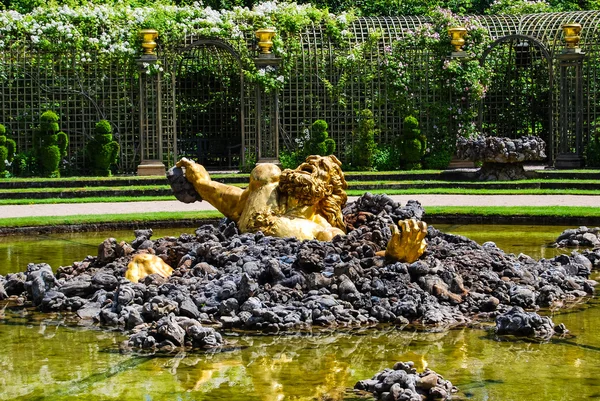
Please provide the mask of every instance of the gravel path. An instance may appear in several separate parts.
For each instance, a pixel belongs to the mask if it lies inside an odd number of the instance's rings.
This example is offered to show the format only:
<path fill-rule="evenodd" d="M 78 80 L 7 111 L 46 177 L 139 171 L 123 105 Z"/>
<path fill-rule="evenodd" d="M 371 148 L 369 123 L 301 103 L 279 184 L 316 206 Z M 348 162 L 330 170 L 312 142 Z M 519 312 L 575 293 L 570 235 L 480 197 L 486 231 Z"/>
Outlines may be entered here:
<path fill-rule="evenodd" d="M 108 203 L 54 204 L 16 205 L 0 206 L 0 217 L 7 218 L 45 216 L 58 216 L 104 214 L 119 214 L 176 211 L 215 210 L 210 204 L 206 202 L 187 204 L 174 200 L 172 201 L 116 202 Z M 391 197 L 402 204 L 411 199 L 419 200 L 424 207 L 433 206 L 581 206 L 600 207 L 600 196 L 570 195 L 432 195 L 393 195 Z M 357 197 L 349 197 L 350 202 Z"/>

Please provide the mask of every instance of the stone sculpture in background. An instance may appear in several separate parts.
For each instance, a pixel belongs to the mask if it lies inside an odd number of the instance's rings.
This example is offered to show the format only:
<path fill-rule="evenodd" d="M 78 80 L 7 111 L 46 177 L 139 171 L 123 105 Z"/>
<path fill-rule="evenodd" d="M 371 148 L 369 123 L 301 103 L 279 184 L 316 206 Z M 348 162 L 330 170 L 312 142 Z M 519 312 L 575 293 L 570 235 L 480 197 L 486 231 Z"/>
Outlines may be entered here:
<path fill-rule="evenodd" d="M 488 181 L 502 181 L 523 179 L 527 178 L 523 163 L 534 161 L 542 161 L 546 159 L 545 149 L 547 144 L 540 138 L 535 136 L 525 136 L 515 139 L 503 137 L 478 136 L 470 139 L 460 137 L 457 141 L 457 158 L 464 160 L 469 160 L 475 162 L 482 162 L 482 166 L 478 173 L 479 180 Z"/>
<path fill-rule="evenodd" d="M 187 159 L 181 159 L 174 168 L 169 171 L 168 176 L 176 196 L 179 200 L 187 203 L 204 199 L 210 203 L 227 217 L 236 222 L 242 233 L 262 231 L 266 235 L 281 237 L 293 237 L 303 240 L 315 239 L 327 242 L 337 235 L 344 235 L 346 231 L 342 209 L 347 200 L 346 192 L 347 184 L 341 169 L 341 162 L 334 156 L 311 156 L 307 157 L 305 162 L 293 170 L 287 169 L 283 171 L 276 165 L 267 163 L 258 165 L 252 170 L 248 187 L 244 189 L 213 181 L 203 166 Z M 396 225 L 392 229 L 393 235 L 385 255 L 389 258 L 405 262 L 414 262 L 423 254 L 426 244 L 427 225 L 423 222 L 414 220 L 406 220 L 399 223 L 400 231 Z"/>

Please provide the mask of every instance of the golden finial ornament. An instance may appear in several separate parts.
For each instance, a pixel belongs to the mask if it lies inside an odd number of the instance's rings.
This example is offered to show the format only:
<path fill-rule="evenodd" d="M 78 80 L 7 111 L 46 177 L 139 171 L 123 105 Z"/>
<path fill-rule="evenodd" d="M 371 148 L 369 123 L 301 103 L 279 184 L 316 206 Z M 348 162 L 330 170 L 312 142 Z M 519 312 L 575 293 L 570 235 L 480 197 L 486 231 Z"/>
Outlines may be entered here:
<path fill-rule="evenodd" d="M 465 44 L 465 40 L 464 38 L 468 30 L 464 27 L 452 27 L 448 28 L 448 32 L 451 38 L 451 44 L 454 48 L 454 52 L 462 52 L 462 48 Z"/>
<path fill-rule="evenodd" d="M 564 39 L 566 43 L 566 49 L 577 49 L 580 39 L 580 35 L 582 28 L 581 24 L 577 23 L 569 23 L 561 25 L 564 33 Z"/>
<path fill-rule="evenodd" d="M 272 51 L 273 44 L 272 40 L 276 33 L 274 28 L 263 28 L 256 31 L 256 36 L 258 39 L 258 45 L 260 49 L 260 54 L 271 54 L 271 49 Z"/>
<path fill-rule="evenodd" d="M 155 41 L 158 37 L 158 31 L 154 29 L 143 29 L 140 31 L 140 35 L 142 38 L 142 47 L 145 55 L 156 55 L 155 48 L 156 50 L 157 44 Z"/>

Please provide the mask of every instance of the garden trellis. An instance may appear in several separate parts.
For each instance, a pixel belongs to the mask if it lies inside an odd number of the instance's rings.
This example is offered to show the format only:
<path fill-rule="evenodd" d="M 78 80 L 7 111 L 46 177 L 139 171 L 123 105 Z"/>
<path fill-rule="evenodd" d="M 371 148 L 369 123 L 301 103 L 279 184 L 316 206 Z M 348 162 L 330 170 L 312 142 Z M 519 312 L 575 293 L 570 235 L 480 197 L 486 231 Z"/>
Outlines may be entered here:
<path fill-rule="evenodd" d="M 157 60 L 149 66 L 137 55 L 126 52 L 111 55 L 101 51 L 71 52 L 66 41 L 61 51 L 30 46 L 21 41 L 0 51 L 0 120 L 21 151 L 32 149 L 32 130 L 45 110 L 54 110 L 60 117 L 60 126 L 70 137 L 68 156 L 64 167 L 76 172 L 84 168 L 83 146 L 92 138 L 95 124 L 102 119 L 109 120 L 121 149 L 119 171 L 133 174 L 141 161 L 142 147 L 159 145 L 151 157 L 171 166 L 179 156 L 197 157 L 215 170 L 252 166 L 262 145 L 269 157 L 276 157 L 278 152 L 294 150 L 314 121 L 321 119 L 329 124 L 328 132 L 337 144 L 336 154 L 345 162 L 352 163 L 350 152 L 359 113 L 366 108 L 372 111 L 380 134 L 376 139 L 381 145 L 390 144 L 400 134 L 405 116 L 415 115 L 432 151 L 452 150 L 456 136 L 477 133 L 515 137 L 534 133 L 544 138 L 549 146 L 549 165 L 569 154 L 576 165 L 590 136 L 596 130 L 600 114 L 599 95 L 600 74 L 598 28 L 600 11 L 585 12 L 457 17 L 452 21 L 480 35 L 476 46 L 468 47 L 471 37 L 467 35 L 467 58 L 452 58 L 448 36 L 433 19 L 422 17 L 349 18 L 341 23 L 342 31 L 332 33 L 331 24 L 313 23 L 275 45 L 275 62 L 268 66 L 252 64 L 258 59 L 253 30 L 246 28 L 238 35 L 188 35 L 183 41 L 159 40 Z M 562 57 L 565 46 L 562 24 L 577 23 L 582 26 L 579 55 L 575 59 Z M 272 85 L 262 80 L 261 71 L 272 78 Z M 281 49 L 292 42 L 293 48 Z"/>

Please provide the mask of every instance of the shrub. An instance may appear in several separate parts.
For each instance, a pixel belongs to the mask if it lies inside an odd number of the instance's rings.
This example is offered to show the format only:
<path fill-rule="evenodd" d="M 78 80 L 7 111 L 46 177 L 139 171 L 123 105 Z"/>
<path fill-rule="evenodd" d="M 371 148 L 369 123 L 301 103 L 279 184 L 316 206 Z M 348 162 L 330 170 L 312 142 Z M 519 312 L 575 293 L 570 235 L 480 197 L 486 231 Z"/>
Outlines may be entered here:
<path fill-rule="evenodd" d="M 401 134 L 398 141 L 398 145 L 400 160 L 400 166 L 404 169 L 413 170 L 422 168 L 421 160 L 425 153 L 427 147 L 426 138 L 421 132 L 418 126 L 418 120 L 413 116 L 407 116 L 404 120 Z"/>
<path fill-rule="evenodd" d="M 279 161 L 283 169 L 292 169 L 296 168 L 299 164 L 297 160 L 298 156 L 297 152 L 290 152 L 284 150 L 280 152 L 279 157 Z"/>
<path fill-rule="evenodd" d="M 118 158 L 120 147 L 118 143 L 113 140 L 111 124 L 106 120 L 100 120 L 95 127 L 95 136 L 86 146 L 86 158 L 90 165 L 93 174 L 100 176 L 111 176 L 110 166 L 116 162 Z"/>
<path fill-rule="evenodd" d="M 378 171 L 386 171 L 397 170 L 399 163 L 399 156 L 397 146 L 393 145 L 380 145 L 373 157 L 373 168 Z"/>
<path fill-rule="evenodd" d="M 374 160 L 377 150 L 377 146 L 374 137 L 378 135 L 378 131 L 375 127 L 375 122 L 373 118 L 373 114 L 369 109 L 364 109 L 359 113 L 357 129 L 353 133 L 354 139 L 352 149 L 352 156 L 351 158 L 353 167 L 359 170 L 371 170 L 374 164 Z"/>
<path fill-rule="evenodd" d="M 14 159 L 16 147 L 16 144 L 13 140 L 6 137 L 6 129 L 4 125 L 0 124 L 0 178 L 4 178 L 11 176 L 6 167 L 10 166 Z"/>
<path fill-rule="evenodd" d="M 328 132 L 327 133 L 328 126 L 327 122 L 323 120 L 316 120 L 312 125 L 310 134 L 310 138 L 304 146 L 304 156 L 315 155 L 319 155 L 324 156 L 331 155 L 335 152 L 336 144 L 334 140 L 330 138 Z"/>
<path fill-rule="evenodd" d="M 329 135 L 327 131 L 328 125 L 326 121 L 322 120 L 317 120 L 311 125 L 311 130 L 305 129 L 303 137 L 297 138 L 298 149 L 290 152 L 282 151 L 280 154 L 279 160 L 283 168 L 288 168 L 292 169 L 304 162 L 307 156 L 312 155 L 319 155 L 323 156 L 332 155 L 336 149 L 336 143 Z"/>
<path fill-rule="evenodd" d="M 586 167 L 600 167 L 600 134 L 596 132 L 594 135 L 592 135 L 588 143 L 585 148 L 584 154 L 585 162 Z"/>
<path fill-rule="evenodd" d="M 59 167 L 61 159 L 66 156 L 66 151 L 68 144 L 68 138 L 66 134 L 60 131 L 58 123 L 58 117 L 53 111 L 45 111 L 40 118 L 40 125 L 34 132 L 34 143 L 35 155 L 38 162 L 39 172 L 42 176 L 49 177 L 60 177 Z"/>
<path fill-rule="evenodd" d="M 442 144 L 434 144 L 429 150 L 428 154 L 423 158 L 424 164 L 427 169 L 443 169 L 447 168 L 449 164 L 452 159 L 454 152 L 453 148 L 445 144 L 441 143 Z"/>

